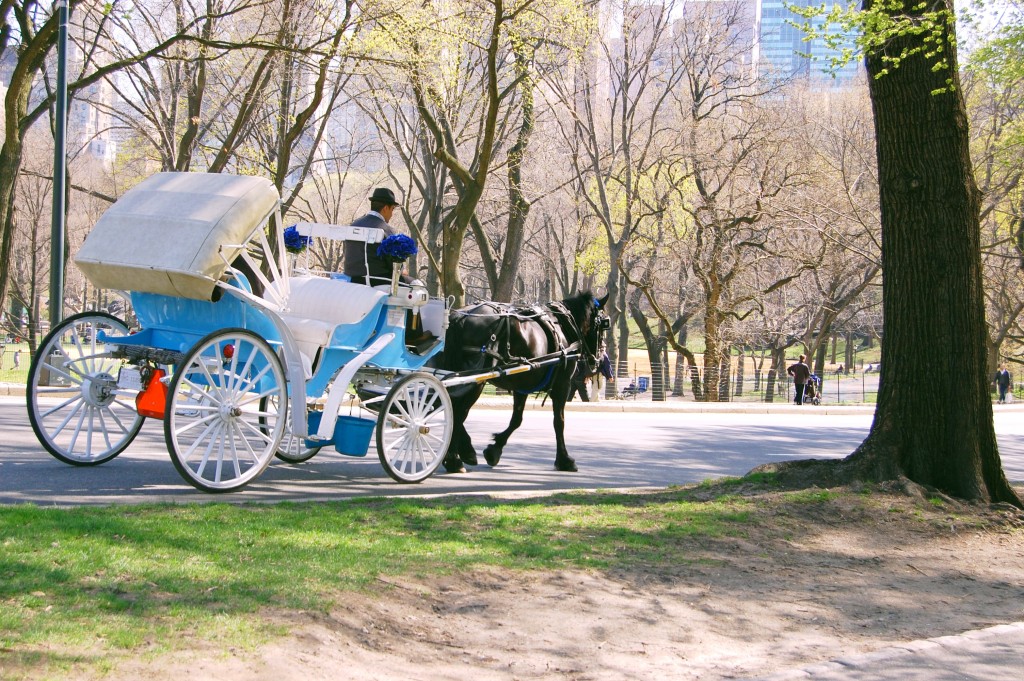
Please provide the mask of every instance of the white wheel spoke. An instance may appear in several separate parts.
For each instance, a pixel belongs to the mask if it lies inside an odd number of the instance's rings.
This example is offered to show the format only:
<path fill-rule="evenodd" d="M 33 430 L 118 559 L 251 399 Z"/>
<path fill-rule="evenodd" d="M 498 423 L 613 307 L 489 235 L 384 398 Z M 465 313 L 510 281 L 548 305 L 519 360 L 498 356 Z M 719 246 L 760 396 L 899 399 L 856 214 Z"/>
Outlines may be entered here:
<path fill-rule="evenodd" d="M 123 361 L 113 358 L 97 340 L 99 330 L 108 330 L 118 334 L 129 334 L 128 329 L 118 320 L 103 313 L 89 313 L 70 317 L 55 328 L 42 343 L 36 356 L 36 364 L 30 377 L 29 418 L 40 441 L 51 454 L 67 463 L 95 465 L 112 459 L 127 447 L 137 434 L 144 419 L 135 409 L 134 402 L 117 397 L 128 393 L 116 389 L 115 377 Z M 48 396 L 57 397 L 57 404 L 40 405 L 39 398 Z M 47 385 L 40 385 L 45 374 Z"/>
<path fill-rule="evenodd" d="M 84 424 L 85 419 L 88 407 L 84 402 L 80 405 L 84 408 L 78 410 L 79 414 L 77 422 L 73 431 L 71 441 L 67 451 L 75 451 L 77 443 L 78 437 Z"/>
<path fill-rule="evenodd" d="M 411 419 L 403 419 L 394 414 L 387 414 L 388 427 L 406 427 L 410 426 L 412 422 Z"/>
<path fill-rule="evenodd" d="M 182 461 L 187 462 L 198 447 L 209 437 L 211 444 L 214 438 L 210 435 L 217 426 L 217 422 L 211 420 L 201 434 L 194 440 L 192 444 L 183 454 Z M 174 434 L 178 435 L 197 424 L 192 423 L 178 431 Z M 209 446 L 203 460 L 209 456 Z"/>
<path fill-rule="evenodd" d="M 190 430 L 204 424 L 214 424 L 219 417 L 219 413 L 211 413 L 201 418 L 195 419 L 175 430 L 175 435 L 181 435 L 186 433 Z M 197 437 L 203 437 L 206 431 L 205 432 Z"/>
<path fill-rule="evenodd" d="M 257 465 L 260 463 L 259 459 L 260 459 L 259 455 L 253 448 L 250 442 L 236 425 L 236 431 L 253 463 Z M 265 438 L 268 444 L 274 441 L 270 438 Z M 267 456 L 270 457 L 270 452 L 267 452 Z M 240 471 L 238 475 L 241 475 Z"/>
<path fill-rule="evenodd" d="M 113 410 L 111 405 L 107 405 L 101 408 L 101 419 L 103 411 L 107 414 L 111 422 L 119 429 L 121 433 L 127 433 L 128 429 Z M 104 429 L 107 430 L 106 423 L 106 419 L 103 419 Z M 118 404 L 116 401 L 111 404 Z"/>
<path fill-rule="evenodd" d="M 83 375 L 74 376 L 63 369 L 44 362 L 43 366 L 49 368 L 52 381 L 52 375 L 55 374 L 76 385 L 80 385 L 83 381 L 78 377 Z M 67 390 L 69 387 L 61 387 L 61 390 Z"/>
<path fill-rule="evenodd" d="M 212 403 L 214 409 L 219 407 L 223 402 L 210 392 L 207 387 L 197 383 L 191 379 L 191 374 L 195 372 L 189 372 L 189 375 L 185 376 L 182 381 L 182 385 L 187 385 L 197 397 L 199 399 Z M 213 378 L 204 368 L 200 366 L 209 381 L 208 387 L 213 390 Z M 190 408 L 203 409 L 205 406 L 200 403 Z"/>
<path fill-rule="evenodd" d="M 193 486 L 209 491 L 226 491 L 242 487 L 262 472 L 279 449 L 302 451 L 293 436 L 286 439 L 280 405 L 288 399 L 286 377 L 279 358 L 265 341 L 245 330 L 230 330 L 225 332 L 211 334 L 193 348 L 186 360 L 188 369 L 172 379 L 173 428 L 168 426 L 168 446 L 179 470 Z M 190 434 L 201 427 L 202 433 L 196 438 Z M 234 350 L 229 356 L 222 350 L 229 346 Z M 201 450 L 201 461 L 193 461 Z"/>
<path fill-rule="evenodd" d="M 44 412 L 40 414 L 40 417 L 44 419 L 53 414 L 63 409 L 69 405 L 76 402 L 82 403 L 82 399 L 80 394 L 77 394 L 72 397 Z M 58 428 L 58 431 L 63 429 L 67 424 L 71 417 L 70 415 Z M 56 432 L 51 435 L 56 435 Z"/>
<path fill-rule="evenodd" d="M 452 422 L 450 397 L 439 380 L 428 374 L 414 374 L 403 379 L 386 396 L 378 420 L 378 447 L 380 460 L 390 475 L 401 482 L 418 482 L 429 476 L 440 464 L 451 437 Z"/>
<path fill-rule="evenodd" d="M 225 439 L 231 436 L 225 431 L 227 430 L 222 423 L 219 431 L 217 445 L 217 454 L 214 477 L 214 482 L 218 483 L 222 481 L 222 474 L 225 452 Z"/>
<path fill-rule="evenodd" d="M 241 432 L 241 425 L 244 425 L 248 431 L 249 431 L 258 438 L 269 444 L 273 442 L 273 438 L 271 437 L 256 425 L 251 424 L 246 420 L 236 421 L 236 427 L 239 431 L 239 435 L 245 439 L 245 435 Z"/>

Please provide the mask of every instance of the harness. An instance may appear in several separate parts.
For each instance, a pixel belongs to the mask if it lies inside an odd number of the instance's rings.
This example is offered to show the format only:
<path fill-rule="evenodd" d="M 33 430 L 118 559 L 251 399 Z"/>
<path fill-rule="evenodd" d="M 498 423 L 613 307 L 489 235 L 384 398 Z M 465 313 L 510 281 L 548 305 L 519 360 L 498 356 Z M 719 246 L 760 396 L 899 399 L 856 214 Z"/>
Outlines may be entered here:
<path fill-rule="evenodd" d="M 488 302 L 484 304 L 494 313 L 472 312 L 458 312 L 462 317 L 495 318 L 485 333 L 489 331 L 489 339 L 480 345 L 463 345 L 462 350 L 468 354 L 479 353 L 482 358 L 490 358 L 494 364 L 547 364 L 548 369 L 538 384 L 528 389 L 515 390 L 520 394 L 528 394 L 549 391 L 556 367 L 567 368 L 570 360 L 579 357 L 582 344 L 582 334 L 573 316 L 562 302 L 551 302 L 544 306 L 537 305 L 528 307 L 516 306 L 509 304 Z M 512 320 L 537 323 L 544 331 L 548 347 L 555 347 L 555 351 L 544 356 L 531 358 L 521 357 L 512 354 Z M 566 330 L 570 331 L 576 338 L 572 343 L 567 339 Z M 560 362 L 555 363 L 549 362 L 558 357 Z"/>

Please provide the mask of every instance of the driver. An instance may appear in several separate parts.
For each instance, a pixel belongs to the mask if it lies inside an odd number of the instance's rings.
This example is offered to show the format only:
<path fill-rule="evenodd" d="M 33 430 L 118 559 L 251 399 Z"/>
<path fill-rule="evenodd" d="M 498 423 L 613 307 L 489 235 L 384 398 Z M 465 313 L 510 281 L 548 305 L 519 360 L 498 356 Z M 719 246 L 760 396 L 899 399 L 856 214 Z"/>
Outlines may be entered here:
<path fill-rule="evenodd" d="M 362 241 L 346 240 L 344 257 L 343 272 L 354 283 L 369 285 L 385 285 L 391 282 L 392 265 L 377 255 L 377 244 L 370 244 Z M 352 226 L 382 229 L 386 237 L 396 233 L 389 223 L 398 203 L 392 190 L 382 187 L 375 189 L 370 197 L 370 212 L 352 222 Z M 402 275 L 400 280 L 407 285 L 414 281 L 409 277 Z"/>
<path fill-rule="evenodd" d="M 377 244 L 370 244 L 362 241 L 346 240 L 343 272 L 354 283 L 374 286 L 390 284 L 393 265 L 377 255 Z M 365 215 L 352 222 L 353 226 L 383 229 L 385 237 L 395 234 L 395 230 L 388 224 L 398 204 L 392 189 L 380 187 L 375 189 L 370 197 L 370 211 Z M 407 319 L 406 344 L 417 351 L 424 350 L 432 346 L 436 336 L 423 328 L 418 311 Z M 412 285 L 416 280 L 402 274 L 399 279 L 403 284 Z"/>

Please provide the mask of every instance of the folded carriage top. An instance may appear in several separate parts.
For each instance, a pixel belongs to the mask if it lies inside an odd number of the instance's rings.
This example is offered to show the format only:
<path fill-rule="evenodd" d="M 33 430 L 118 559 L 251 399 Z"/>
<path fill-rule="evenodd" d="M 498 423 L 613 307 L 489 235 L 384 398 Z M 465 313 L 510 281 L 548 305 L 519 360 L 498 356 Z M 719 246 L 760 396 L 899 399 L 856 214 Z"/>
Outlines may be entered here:
<path fill-rule="evenodd" d="M 148 178 L 127 192 L 103 214 L 75 257 L 75 262 L 92 284 L 99 287 L 161 294 L 201 300 L 210 300 L 217 280 L 225 273 L 227 265 L 276 209 L 280 197 L 273 184 L 265 178 L 224 174 L 188 173 L 158 173 Z"/>

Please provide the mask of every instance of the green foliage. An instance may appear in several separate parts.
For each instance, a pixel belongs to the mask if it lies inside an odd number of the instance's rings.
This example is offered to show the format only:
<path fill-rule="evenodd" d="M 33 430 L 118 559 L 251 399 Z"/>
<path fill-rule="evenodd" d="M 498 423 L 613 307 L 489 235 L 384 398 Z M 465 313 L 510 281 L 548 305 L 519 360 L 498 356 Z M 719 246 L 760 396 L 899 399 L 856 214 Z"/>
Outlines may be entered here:
<path fill-rule="evenodd" d="M 949 71 L 946 87 L 938 92 L 953 90 L 952 58 L 955 45 L 955 17 L 951 4 L 941 1 L 924 2 L 897 0 L 873 0 L 866 9 L 859 9 L 858 3 L 810 6 L 786 5 L 789 10 L 805 19 L 802 23 L 790 22 L 805 32 L 805 41 L 820 39 L 841 53 L 830 59 L 832 69 L 838 69 L 855 59 L 875 55 L 879 57 L 885 66 L 875 77 L 881 77 L 889 73 L 910 57 L 921 56 L 933 63 L 933 71 Z M 852 35 L 857 49 L 846 46 Z"/>

